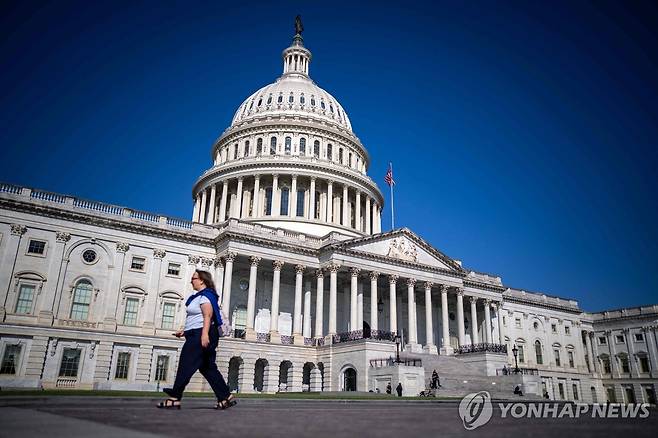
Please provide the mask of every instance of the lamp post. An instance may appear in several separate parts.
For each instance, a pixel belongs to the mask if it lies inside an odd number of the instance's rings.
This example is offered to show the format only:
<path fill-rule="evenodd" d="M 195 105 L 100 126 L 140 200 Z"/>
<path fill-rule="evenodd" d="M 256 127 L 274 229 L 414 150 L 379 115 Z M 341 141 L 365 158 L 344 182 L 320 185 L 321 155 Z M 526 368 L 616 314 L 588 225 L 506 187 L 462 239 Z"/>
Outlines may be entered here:
<path fill-rule="evenodd" d="M 400 343 L 401 339 L 399 335 L 396 334 L 394 338 L 396 345 L 396 363 L 400 363 L 400 355 L 399 357 L 400 349 Z"/>
<path fill-rule="evenodd" d="M 514 370 L 515 374 L 518 374 L 520 370 L 519 371 L 518 364 L 518 359 L 517 361 L 518 353 L 518 349 L 516 345 L 513 346 L 512 352 L 514 356 L 515 362 L 515 368 Z"/>

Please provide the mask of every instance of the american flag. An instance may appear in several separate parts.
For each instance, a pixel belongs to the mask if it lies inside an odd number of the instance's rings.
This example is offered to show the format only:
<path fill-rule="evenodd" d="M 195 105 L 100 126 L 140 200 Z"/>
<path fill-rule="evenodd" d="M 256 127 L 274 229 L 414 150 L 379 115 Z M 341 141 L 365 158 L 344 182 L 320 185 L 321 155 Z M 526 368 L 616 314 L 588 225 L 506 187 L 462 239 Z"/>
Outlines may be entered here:
<path fill-rule="evenodd" d="M 396 185 L 395 184 L 395 182 L 393 178 L 392 165 L 393 164 L 389 163 L 389 167 L 384 179 L 385 179 L 385 182 L 390 186 Z"/>

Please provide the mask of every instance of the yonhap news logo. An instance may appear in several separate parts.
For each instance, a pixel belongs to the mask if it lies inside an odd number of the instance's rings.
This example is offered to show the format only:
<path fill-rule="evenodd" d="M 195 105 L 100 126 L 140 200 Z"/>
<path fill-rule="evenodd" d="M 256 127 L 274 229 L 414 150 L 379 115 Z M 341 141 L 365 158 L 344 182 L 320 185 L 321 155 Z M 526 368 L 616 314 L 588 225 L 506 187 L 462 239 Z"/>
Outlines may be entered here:
<path fill-rule="evenodd" d="M 507 403 L 497 403 L 501 419 L 512 418 L 516 419 L 525 418 L 534 418 L 538 419 L 551 418 L 574 418 L 587 417 L 604 419 L 609 418 L 627 418 L 632 419 L 636 418 L 643 419 L 649 416 L 649 404 L 618 404 L 614 403 L 598 404 L 590 404 L 566 402 L 557 403 L 543 402 L 511 402 Z M 486 424 L 490 421 L 493 415 L 493 406 L 490 395 L 486 390 L 466 395 L 459 404 L 459 414 L 466 430 L 473 430 Z"/>

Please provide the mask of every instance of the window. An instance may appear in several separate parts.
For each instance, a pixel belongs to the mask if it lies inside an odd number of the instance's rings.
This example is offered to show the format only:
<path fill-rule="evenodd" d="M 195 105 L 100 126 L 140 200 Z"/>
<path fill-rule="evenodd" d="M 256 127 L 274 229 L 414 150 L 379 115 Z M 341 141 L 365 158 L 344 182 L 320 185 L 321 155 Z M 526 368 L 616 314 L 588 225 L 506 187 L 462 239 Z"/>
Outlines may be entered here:
<path fill-rule="evenodd" d="M 557 333 L 557 325 L 555 324 L 551 324 L 551 329 L 552 333 Z"/>
<path fill-rule="evenodd" d="M 131 268 L 132 270 L 143 271 L 145 270 L 145 267 L 146 259 L 142 257 L 136 257 L 136 256 L 132 258 L 131 263 Z"/>
<path fill-rule="evenodd" d="M 124 325 L 129 325 L 133 326 L 137 325 L 137 318 L 139 302 L 139 298 L 127 297 L 126 300 L 123 322 Z"/>
<path fill-rule="evenodd" d="M 272 95 L 270 94 L 267 100 L 267 105 L 270 105 L 272 102 Z"/>
<path fill-rule="evenodd" d="M 245 143 L 245 147 L 244 154 L 245 157 L 251 155 L 250 145 L 250 141 L 248 139 Z"/>
<path fill-rule="evenodd" d="M 644 341 L 644 337 L 642 333 L 635 333 L 634 336 L 635 342 L 642 342 Z"/>
<path fill-rule="evenodd" d="M 130 358 L 130 352 L 119 352 L 116 365 L 115 375 L 115 379 L 128 379 L 128 374 Z"/>
<path fill-rule="evenodd" d="M 611 373 L 611 365 L 610 361 L 608 357 L 605 357 L 601 359 L 601 361 L 603 365 L 604 373 L 609 374 Z"/>
<path fill-rule="evenodd" d="M 281 195 L 280 210 L 279 214 L 283 216 L 284 216 L 288 215 L 289 199 L 289 188 L 285 187 L 281 189 Z"/>
<path fill-rule="evenodd" d="M 281 93 L 278 97 L 277 101 L 279 104 L 283 102 L 283 96 Z"/>
<path fill-rule="evenodd" d="M 650 371 L 649 365 L 649 361 L 647 356 L 640 356 L 639 358 L 639 362 L 640 372 L 645 373 L 649 373 Z"/>
<path fill-rule="evenodd" d="M 169 263 L 168 266 L 167 275 L 176 276 L 180 276 L 180 273 L 181 265 L 176 263 Z"/>
<path fill-rule="evenodd" d="M 339 150 L 339 163 L 342 164 L 343 164 L 343 150 L 341 147 Z"/>
<path fill-rule="evenodd" d="M 569 367 L 573 368 L 574 366 L 575 368 L 574 361 L 574 355 L 572 351 L 568 351 L 568 357 Z"/>
<path fill-rule="evenodd" d="M 169 356 L 163 355 L 158 355 L 156 363 L 156 368 L 155 381 L 167 381 L 167 374 L 169 363 Z"/>
<path fill-rule="evenodd" d="M 295 102 L 294 101 L 294 95 L 291 93 L 289 96 L 288 102 L 291 103 Z"/>
<path fill-rule="evenodd" d="M 564 388 L 564 384 L 560 382 L 559 384 L 558 382 L 558 388 L 560 399 L 564 399 L 565 397 Z"/>
<path fill-rule="evenodd" d="M 91 249 L 88 249 L 83 252 L 82 257 L 84 262 L 88 264 L 91 264 L 95 262 L 97 258 L 97 255 L 95 251 Z"/>
<path fill-rule="evenodd" d="M 311 96 L 311 106 L 315 107 L 316 103 L 314 96 Z"/>
<path fill-rule="evenodd" d="M 232 159 L 234 159 L 234 161 L 237 157 L 238 149 L 238 143 L 234 144 L 232 151 Z"/>
<path fill-rule="evenodd" d="M 29 243 L 27 253 L 30 254 L 42 255 L 46 252 L 45 251 L 46 242 L 37 240 L 30 240 Z"/>
<path fill-rule="evenodd" d="M 516 348 L 518 348 L 518 359 L 519 363 L 525 363 L 524 349 L 524 345 L 520 345 Z"/>
<path fill-rule="evenodd" d="M 163 307 L 162 320 L 161 327 L 165 329 L 170 329 L 174 327 L 176 304 L 172 303 L 164 303 Z"/>
<path fill-rule="evenodd" d="M 87 280 L 80 280 L 76 285 L 74 289 L 71 309 L 70 318 L 76 320 L 87 320 L 90 306 L 93 287 L 91 283 Z"/>
<path fill-rule="evenodd" d="M 624 355 L 620 357 L 622 372 L 627 373 L 629 373 L 630 372 L 629 363 L 628 357 Z"/>
<path fill-rule="evenodd" d="M 325 105 L 324 101 L 322 99 L 320 105 L 323 110 L 326 108 Z"/>
<path fill-rule="evenodd" d="M 305 138 L 301 138 L 300 140 L 299 147 L 299 155 L 304 156 L 306 155 L 306 140 Z"/>
<path fill-rule="evenodd" d="M 305 98 L 303 94 L 300 97 L 300 102 L 303 106 L 305 103 Z"/>
<path fill-rule="evenodd" d="M 535 321 L 533 324 L 533 328 L 536 330 L 540 329 L 539 328 L 539 323 Z"/>
<path fill-rule="evenodd" d="M 0 374 L 17 374 L 17 370 L 19 362 L 21 351 L 22 346 L 19 344 L 10 345 L 12 344 L 7 344 L 3 355 L 2 362 L 0 366 Z"/>
<path fill-rule="evenodd" d="M 328 161 L 329 160 L 333 160 L 333 153 L 332 144 L 328 144 L 326 153 Z"/>
<path fill-rule="evenodd" d="M 522 327 L 521 323 L 521 319 L 519 318 L 515 318 L 515 326 L 516 328 L 520 328 Z"/>
<path fill-rule="evenodd" d="M 272 189 L 273 188 L 269 187 L 265 189 L 265 215 L 268 216 L 272 214 Z"/>
<path fill-rule="evenodd" d="M 624 335 L 616 335 L 615 337 L 616 343 L 625 343 L 625 340 Z"/>
<path fill-rule="evenodd" d="M 536 341 L 535 344 L 536 363 L 539 365 L 543 365 L 543 358 L 541 345 L 540 341 Z M 537 324 L 536 321 L 535 324 Z"/>
<path fill-rule="evenodd" d="M 63 348 L 62 358 L 59 371 L 59 377 L 77 377 L 80 358 L 81 356 L 81 349 Z"/>
<path fill-rule="evenodd" d="M 270 146 L 270 155 L 275 155 L 276 153 L 277 144 L 277 140 L 275 136 L 271 137 Z"/>
<path fill-rule="evenodd" d="M 607 344 L 607 340 L 606 337 L 599 337 L 598 340 L 599 340 L 599 344 L 601 345 L 605 345 Z"/>
<path fill-rule="evenodd" d="M 561 366 L 560 356 L 560 352 L 558 349 L 554 349 L 554 353 L 555 361 L 556 366 Z"/>
<path fill-rule="evenodd" d="M 285 155 L 290 155 L 291 153 L 291 137 L 285 137 L 284 145 L 284 149 Z"/>
<path fill-rule="evenodd" d="M 260 107 L 262 104 L 262 98 L 263 97 L 259 98 L 257 106 Z"/>
<path fill-rule="evenodd" d="M 565 326 L 565 333 L 566 335 L 570 335 L 571 331 L 570 333 L 570 326 Z"/>
<path fill-rule="evenodd" d="M 35 286 L 28 284 L 20 284 L 18 294 L 18 298 L 16 304 L 15 313 L 22 314 L 27 314 L 31 313 L 35 293 Z"/>
<path fill-rule="evenodd" d="M 296 216 L 301 217 L 305 216 L 304 215 L 305 193 L 305 191 L 301 189 L 297 191 L 297 199 L 296 212 Z"/>
<path fill-rule="evenodd" d="M 578 401 L 579 399 L 578 385 L 574 383 L 572 385 L 573 397 L 575 401 Z"/>
<path fill-rule="evenodd" d="M 262 154 L 263 144 L 263 140 L 262 138 L 258 138 L 257 141 L 256 153 L 257 155 L 261 155 Z"/>
<path fill-rule="evenodd" d="M 313 155 L 317 158 L 319 158 L 320 152 L 320 142 L 317 140 L 314 141 L 313 151 Z"/>

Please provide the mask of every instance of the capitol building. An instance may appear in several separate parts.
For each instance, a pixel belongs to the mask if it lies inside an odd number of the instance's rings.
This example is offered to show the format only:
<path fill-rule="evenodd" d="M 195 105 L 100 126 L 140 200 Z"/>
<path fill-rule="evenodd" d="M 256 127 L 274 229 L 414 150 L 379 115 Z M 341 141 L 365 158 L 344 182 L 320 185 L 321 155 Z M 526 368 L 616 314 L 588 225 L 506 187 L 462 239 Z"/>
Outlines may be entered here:
<path fill-rule="evenodd" d="M 509 398 L 518 384 L 528 396 L 590 402 L 655 403 L 658 378 L 658 305 L 588 313 L 575 300 L 511 287 L 500 277 L 469 269 L 407 228 L 381 232 L 381 217 L 385 201 L 379 186 L 368 175 L 370 153 L 355 134 L 347 110 L 310 78 L 311 55 L 299 30 L 282 54 L 283 72 L 274 82 L 254 92 L 238 106 L 230 125 L 212 145 L 212 162 L 192 187 L 191 221 L 6 183 L 0 183 L 0 387 L 153 390 L 173 383 L 182 341 L 170 335 L 184 323 L 186 298 L 192 292 L 189 281 L 194 269 L 208 269 L 215 279 L 222 307 L 230 317 L 232 334 L 220 340 L 217 363 L 232 389 L 241 393 L 347 391 L 382 392 L 401 381 L 405 395 L 416 395 L 426 388 L 433 370 L 438 371 L 442 386 L 438 394 L 459 395 L 486 389 L 496 397 Z M 207 383 L 198 375 L 193 378 L 190 390 L 208 391 Z"/>

